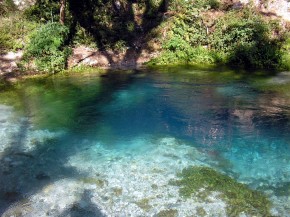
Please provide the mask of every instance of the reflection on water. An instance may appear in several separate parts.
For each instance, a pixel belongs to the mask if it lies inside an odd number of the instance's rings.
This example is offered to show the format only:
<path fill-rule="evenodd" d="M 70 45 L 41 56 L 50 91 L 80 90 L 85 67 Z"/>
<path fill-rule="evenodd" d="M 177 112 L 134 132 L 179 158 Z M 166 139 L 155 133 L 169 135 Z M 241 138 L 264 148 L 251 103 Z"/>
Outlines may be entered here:
<path fill-rule="evenodd" d="M 40 216 L 45 209 L 49 216 L 74 215 L 79 212 L 94 213 L 101 215 L 152 215 L 172 207 L 182 216 L 196 214 L 200 207 L 206 207 L 207 214 L 219 212 L 223 217 L 225 204 L 218 197 L 207 203 L 199 203 L 178 198 L 178 188 L 167 184 L 180 171 L 190 165 L 199 165 L 210 166 L 229 175 L 253 188 L 263 191 L 272 199 L 275 207 L 273 214 L 289 216 L 290 204 L 289 186 L 290 178 L 290 99 L 285 91 L 281 91 L 265 79 L 250 76 L 246 79 L 231 72 L 209 72 L 190 69 L 171 69 L 172 72 L 137 71 L 133 73 L 115 72 L 104 77 L 90 76 L 74 76 L 27 80 L 0 93 L 0 132 L 2 143 L 0 147 L 1 174 L 0 183 L 0 211 L 6 215 L 22 207 L 21 216 Z M 30 208 L 24 209 L 22 203 L 27 200 Z M 73 191 L 68 193 L 65 189 Z"/>

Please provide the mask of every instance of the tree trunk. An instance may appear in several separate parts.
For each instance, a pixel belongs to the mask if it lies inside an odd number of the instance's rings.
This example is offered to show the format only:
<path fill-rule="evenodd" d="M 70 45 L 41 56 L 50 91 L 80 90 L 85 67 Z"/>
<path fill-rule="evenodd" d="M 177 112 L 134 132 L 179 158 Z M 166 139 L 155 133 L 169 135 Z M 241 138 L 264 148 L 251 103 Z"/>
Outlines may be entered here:
<path fill-rule="evenodd" d="M 65 22 L 65 14 L 66 0 L 60 0 L 60 17 L 59 21 L 63 26 Z"/>

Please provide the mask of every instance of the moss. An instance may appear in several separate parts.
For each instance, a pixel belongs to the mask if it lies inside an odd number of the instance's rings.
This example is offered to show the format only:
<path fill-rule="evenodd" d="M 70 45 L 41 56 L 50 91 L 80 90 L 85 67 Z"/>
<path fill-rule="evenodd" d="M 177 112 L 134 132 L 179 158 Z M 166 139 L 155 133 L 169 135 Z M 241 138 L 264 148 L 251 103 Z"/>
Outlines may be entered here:
<path fill-rule="evenodd" d="M 86 184 L 95 184 L 97 186 L 103 188 L 106 183 L 108 181 L 104 180 L 98 178 L 86 177 L 87 178 L 82 178 L 81 181 L 82 182 Z"/>
<path fill-rule="evenodd" d="M 121 188 L 116 187 L 112 189 L 113 192 L 115 196 L 119 196 L 122 195 L 123 191 L 123 189 Z"/>
<path fill-rule="evenodd" d="M 26 198 L 16 203 L 5 211 L 5 213 L 1 216 L 10 216 L 19 217 L 23 216 L 28 213 L 32 211 L 32 206 L 31 202 L 27 199 Z"/>
<path fill-rule="evenodd" d="M 173 209 L 167 209 L 169 210 L 164 210 L 160 211 L 157 215 L 157 217 L 176 217 L 178 215 L 178 211 Z"/>
<path fill-rule="evenodd" d="M 270 216 L 270 208 L 271 204 L 267 197 L 260 192 L 248 188 L 246 185 L 239 183 L 232 178 L 218 172 L 210 168 L 206 167 L 190 167 L 183 170 L 179 175 L 180 179 L 175 181 L 171 181 L 171 185 L 172 184 L 180 186 L 180 195 L 184 197 L 190 197 L 193 193 L 198 197 L 201 191 L 202 193 L 203 197 L 205 192 L 209 194 L 213 192 L 220 192 L 222 198 L 228 203 L 227 210 L 227 214 L 230 216 L 237 216 L 243 212 L 249 215 Z M 199 190 L 201 189 L 206 189 L 203 191 Z"/>
<path fill-rule="evenodd" d="M 145 198 L 139 201 L 135 202 L 135 204 L 145 211 L 147 211 L 151 209 L 153 207 L 149 204 L 150 200 L 147 198 Z"/>
<path fill-rule="evenodd" d="M 156 184 L 152 184 L 151 187 L 154 191 L 155 190 L 159 188 L 158 187 Z"/>
<path fill-rule="evenodd" d="M 196 211 L 197 211 L 197 215 L 201 217 L 208 215 L 207 214 L 205 210 L 204 211 L 203 207 L 198 207 Z"/>
<path fill-rule="evenodd" d="M 81 66 L 77 66 L 69 69 L 63 70 L 60 74 L 64 75 L 79 74 L 83 75 L 86 74 L 97 74 L 102 75 L 107 73 L 107 70 L 105 69 L 93 67 L 84 65 L 79 65 Z"/>
<path fill-rule="evenodd" d="M 159 174 L 160 173 L 161 173 L 165 171 L 159 168 L 154 168 L 150 171 L 153 173 Z"/>

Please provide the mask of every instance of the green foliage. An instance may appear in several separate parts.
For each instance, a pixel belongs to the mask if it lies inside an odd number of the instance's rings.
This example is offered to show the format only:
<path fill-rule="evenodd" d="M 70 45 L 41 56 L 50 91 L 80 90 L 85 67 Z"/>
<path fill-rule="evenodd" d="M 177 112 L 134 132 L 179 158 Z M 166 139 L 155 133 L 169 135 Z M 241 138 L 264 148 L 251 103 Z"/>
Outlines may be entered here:
<path fill-rule="evenodd" d="M 37 0 L 35 4 L 29 8 L 25 10 L 24 15 L 25 15 L 27 19 L 35 21 L 47 22 L 57 22 L 59 19 L 59 11 L 60 9 L 59 0 Z"/>
<path fill-rule="evenodd" d="M 178 49 L 174 51 L 167 51 L 163 53 L 157 58 L 149 62 L 149 65 L 166 65 L 175 64 L 173 65 L 180 64 L 196 64 L 200 63 L 207 64 L 212 64 L 217 63 L 219 58 L 217 54 L 213 52 L 209 51 L 205 48 L 201 46 L 197 47 L 192 47 L 187 44 L 184 44 L 188 46 L 179 47 L 184 49 L 183 50 L 179 49 Z"/>
<path fill-rule="evenodd" d="M 0 1 L 0 16 L 5 16 L 13 12 L 14 13 L 16 13 L 14 12 L 18 10 L 17 9 L 13 1 L 14 0 L 2 0 L 4 1 Z"/>
<path fill-rule="evenodd" d="M 273 33 L 279 32 L 279 36 L 282 34 L 278 23 L 274 22 L 266 23 L 259 13 L 252 8 L 245 8 L 240 10 L 224 11 L 220 18 L 216 19 L 212 12 L 211 8 L 217 9 L 223 7 L 219 1 L 204 1 L 198 0 L 194 1 L 178 0 L 171 5 L 170 10 L 175 10 L 176 14 L 167 21 L 171 28 L 162 44 L 164 50 L 159 57 L 151 62 L 153 64 L 177 64 L 181 63 L 190 64 L 200 63 L 205 64 L 228 64 L 248 68 L 261 68 L 274 69 L 281 68 L 281 64 L 285 68 L 288 61 L 287 52 L 282 53 L 283 37 L 277 37 Z"/>
<path fill-rule="evenodd" d="M 223 18 L 218 20 L 215 26 L 215 31 L 210 36 L 209 44 L 211 48 L 227 56 L 227 61 L 231 64 L 252 68 L 278 68 L 281 57 L 280 48 L 281 50 L 280 42 L 276 39 L 270 37 L 272 30 L 275 26 L 268 25 L 256 12 L 250 9 L 246 9 L 237 12 L 233 11 L 228 13 Z"/>
<path fill-rule="evenodd" d="M 215 9 L 218 9 L 220 6 L 220 2 L 217 0 L 196 0 L 193 2 L 193 6 L 197 8 Z"/>
<path fill-rule="evenodd" d="M 77 26 L 76 24 L 75 33 L 73 39 L 72 44 L 77 45 L 83 45 L 87 46 L 91 48 L 97 48 L 95 41 L 93 36 L 82 27 L 78 24 Z"/>
<path fill-rule="evenodd" d="M 251 216 L 270 216 L 270 201 L 262 193 L 248 188 L 246 185 L 239 183 L 232 178 L 218 172 L 210 168 L 206 167 L 190 167 L 185 169 L 179 174 L 180 180 L 175 181 L 171 181 L 171 185 L 172 184 L 180 186 L 180 194 L 185 197 L 189 197 L 193 194 L 199 197 L 204 197 L 206 193 L 209 194 L 212 192 L 220 192 L 222 197 L 228 204 L 227 208 L 227 212 L 229 216 L 238 216 L 243 212 Z"/>
<path fill-rule="evenodd" d="M 12 15 L 8 17 L 0 17 L 0 50 L 2 51 L 13 50 L 22 49 L 27 42 L 29 33 L 35 29 L 38 25 L 37 23 L 29 21 L 28 21 L 20 16 L 22 15 Z"/>
<path fill-rule="evenodd" d="M 233 50 L 236 46 L 241 45 L 252 43 L 254 41 L 266 36 L 267 30 L 267 26 L 259 18 L 255 16 L 251 17 L 247 16 L 244 13 L 233 11 L 227 14 L 221 19 L 218 20 L 215 26 L 215 31 L 211 34 L 209 42 L 212 48 L 225 52 Z"/>
<path fill-rule="evenodd" d="M 126 42 L 122 40 L 117 41 L 115 44 L 114 44 L 112 48 L 113 48 L 113 50 L 123 51 L 124 52 L 125 51 L 127 46 L 126 47 Z"/>
<path fill-rule="evenodd" d="M 179 12 L 180 13 L 185 14 L 193 10 L 193 11 L 203 9 L 201 10 L 215 9 L 219 9 L 221 5 L 220 1 L 218 0 L 174 0 L 176 1 L 172 1 L 169 7 L 170 10 L 175 10 Z"/>
<path fill-rule="evenodd" d="M 281 68 L 286 70 L 290 70 L 290 35 L 287 35 L 284 44 L 283 43 L 282 47 Z"/>
<path fill-rule="evenodd" d="M 206 29 L 204 26 L 202 17 L 201 13 L 204 11 L 203 7 L 205 7 L 209 1 L 196 1 L 189 3 L 183 0 L 180 0 L 175 2 L 171 9 L 177 8 L 177 14 L 170 20 L 171 26 L 170 30 L 167 35 L 167 38 L 163 42 L 163 48 L 165 51 L 158 58 L 153 60 L 150 64 L 158 64 L 162 65 L 171 64 L 192 64 L 197 63 L 212 64 L 220 61 L 217 53 L 208 49 L 207 48 L 207 41 L 208 39 Z"/>
<path fill-rule="evenodd" d="M 58 23 L 47 23 L 39 28 L 31 35 L 30 42 L 25 49 L 24 57 L 27 62 L 30 58 L 34 58 L 37 69 L 43 71 L 54 72 L 59 71 L 65 68 L 66 62 L 68 57 L 70 53 L 70 49 L 64 45 L 64 43 L 68 36 L 69 31 L 68 28 Z"/>
<path fill-rule="evenodd" d="M 17 9 L 16 5 L 14 4 L 13 0 L 4 0 L 0 2 L 0 16 L 4 16 L 16 11 Z"/>

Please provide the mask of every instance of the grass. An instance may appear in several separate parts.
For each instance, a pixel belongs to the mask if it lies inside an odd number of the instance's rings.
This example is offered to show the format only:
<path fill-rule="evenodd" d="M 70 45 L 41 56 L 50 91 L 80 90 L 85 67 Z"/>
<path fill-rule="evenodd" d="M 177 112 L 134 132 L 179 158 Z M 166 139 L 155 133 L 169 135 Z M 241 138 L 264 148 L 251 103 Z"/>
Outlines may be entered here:
<path fill-rule="evenodd" d="M 90 73 L 88 74 L 92 73 L 101 74 L 99 75 L 105 74 L 107 70 L 106 69 L 98 68 L 93 67 L 84 65 L 81 65 L 68 69 L 61 71 L 60 74 L 62 74 L 67 75 L 72 73 L 77 74 L 85 74 Z"/>

